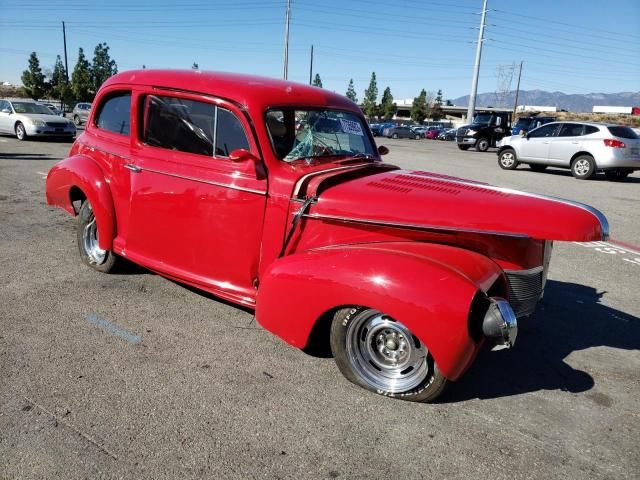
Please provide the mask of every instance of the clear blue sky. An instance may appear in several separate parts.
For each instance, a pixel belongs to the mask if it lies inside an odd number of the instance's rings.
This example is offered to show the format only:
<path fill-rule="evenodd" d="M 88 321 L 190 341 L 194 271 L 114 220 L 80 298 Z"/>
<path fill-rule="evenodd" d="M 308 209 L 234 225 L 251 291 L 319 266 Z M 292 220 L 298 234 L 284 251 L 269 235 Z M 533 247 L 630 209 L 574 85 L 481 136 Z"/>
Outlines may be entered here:
<path fill-rule="evenodd" d="M 246 72 L 275 77 L 282 75 L 285 0 L 114 0 L 110 1 L 46 0 L 0 0 L 0 80 L 18 84 L 30 51 L 36 51 L 45 70 L 52 67 L 57 54 L 63 55 L 61 20 L 66 21 L 70 71 L 75 64 L 80 46 L 91 60 L 96 43 L 107 42 L 120 71 L 142 67 L 190 68 L 195 61 L 201 69 Z M 308 82 L 310 45 L 315 47 L 314 71 L 320 74 L 325 88 L 344 93 L 352 77 L 360 100 L 374 70 L 380 92 L 389 85 L 396 99 L 415 97 L 421 88 L 433 91 L 442 88 L 445 99 L 469 94 L 481 0 L 324 0 L 293 0 L 290 36 L 289 80 Z M 499 67 L 525 61 L 521 88 L 574 93 L 640 91 L 640 0 L 489 0 L 488 22 L 478 92 L 495 92 L 507 84 L 509 69 Z"/>

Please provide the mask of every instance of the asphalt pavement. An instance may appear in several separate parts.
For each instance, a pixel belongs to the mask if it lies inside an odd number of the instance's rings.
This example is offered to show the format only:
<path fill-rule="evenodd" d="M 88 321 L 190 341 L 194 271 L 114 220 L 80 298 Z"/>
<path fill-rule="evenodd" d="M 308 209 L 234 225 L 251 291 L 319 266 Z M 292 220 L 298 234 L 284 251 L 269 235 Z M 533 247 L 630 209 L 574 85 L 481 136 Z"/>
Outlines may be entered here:
<path fill-rule="evenodd" d="M 640 473 L 640 253 L 634 246 L 640 244 L 640 171 L 621 183 L 574 180 L 568 171 L 531 172 L 525 166 L 515 171 L 500 171 L 495 153 L 459 152 L 453 142 L 396 140 L 379 140 L 392 150 L 385 160 L 404 167 L 469 178 L 507 187 L 559 196 L 592 204 L 608 216 L 616 243 L 556 243 L 544 299 L 531 319 L 522 322 L 515 349 L 497 352 L 483 351 L 470 370 L 433 405 L 414 404 L 377 396 L 344 380 L 330 358 L 315 358 L 289 346 L 256 325 L 252 313 L 135 267 L 116 275 L 99 274 L 80 263 L 75 240 L 75 220 L 64 211 L 47 206 L 43 195 L 45 174 L 69 149 L 68 142 L 22 141 L 0 136 L 0 479 L 74 478 L 376 479 L 380 478 L 633 479 Z"/>

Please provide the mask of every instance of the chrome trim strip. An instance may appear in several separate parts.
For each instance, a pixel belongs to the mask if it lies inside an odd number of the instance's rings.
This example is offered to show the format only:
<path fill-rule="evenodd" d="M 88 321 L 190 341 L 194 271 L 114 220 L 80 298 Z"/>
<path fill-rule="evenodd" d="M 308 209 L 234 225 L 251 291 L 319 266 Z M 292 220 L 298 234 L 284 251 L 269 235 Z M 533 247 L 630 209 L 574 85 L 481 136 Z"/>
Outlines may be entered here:
<path fill-rule="evenodd" d="M 221 187 L 267 196 L 267 191 L 258 190 L 240 186 L 210 181 L 193 177 L 184 176 L 167 172 L 147 168 L 143 168 L 132 164 L 129 164 L 124 166 L 133 172 L 138 173 L 145 171 L 173 177 Z M 97 150 L 106 154 L 113 155 L 128 161 L 132 160 L 128 157 L 118 154 L 81 142 L 80 143 L 91 150 Z"/>
<path fill-rule="evenodd" d="M 382 225 L 397 228 L 401 228 L 417 230 L 454 231 L 456 232 L 473 233 L 513 237 L 518 238 L 530 238 L 528 235 L 515 233 L 469 229 L 454 227 L 448 227 L 427 225 L 411 224 L 384 221 L 368 219 L 364 219 L 317 214 L 302 214 L 303 217 L 313 219 L 335 221 L 349 223 L 358 223 L 372 225 Z"/>
<path fill-rule="evenodd" d="M 415 175 L 412 171 L 402 170 L 403 174 L 423 178 L 428 178 L 434 180 L 479 188 L 505 193 L 524 196 L 541 199 L 549 200 L 580 208 L 592 214 L 599 221 L 602 232 L 602 240 L 605 241 L 610 237 L 610 228 L 607 218 L 600 211 L 589 205 L 575 201 L 543 194 L 538 194 L 507 188 L 461 180 L 449 179 L 428 175 Z"/>
<path fill-rule="evenodd" d="M 519 270 L 506 269 L 502 270 L 507 274 L 520 275 L 531 275 L 539 273 L 544 270 L 544 266 L 539 266 L 534 268 Z"/>
<path fill-rule="evenodd" d="M 300 189 L 305 180 L 313 176 L 319 175 L 330 172 L 343 170 L 354 169 L 364 166 L 373 165 L 370 163 L 361 163 L 363 164 L 352 165 L 333 168 L 317 171 L 312 172 L 305 175 L 300 178 L 296 184 L 293 192 L 293 196 L 297 197 Z"/>
<path fill-rule="evenodd" d="M 180 175 L 148 168 L 141 168 L 141 171 L 145 171 L 158 174 L 172 177 L 187 180 L 194 181 L 200 183 L 232 189 L 266 196 L 267 192 L 261 190 L 257 190 L 245 187 L 240 187 L 240 186 L 215 182 L 198 178 Z"/>

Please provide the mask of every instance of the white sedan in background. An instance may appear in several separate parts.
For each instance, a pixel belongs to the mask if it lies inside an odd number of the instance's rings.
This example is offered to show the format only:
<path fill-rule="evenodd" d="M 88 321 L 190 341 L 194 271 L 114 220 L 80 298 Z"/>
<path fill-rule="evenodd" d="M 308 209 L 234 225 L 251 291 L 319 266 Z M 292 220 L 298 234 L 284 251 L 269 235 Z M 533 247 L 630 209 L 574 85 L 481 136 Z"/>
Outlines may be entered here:
<path fill-rule="evenodd" d="M 76 134 L 76 128 L 72 121 L 61 117 L 54 114 L 50 109 L 31 100 L 25 99 L 0 99 L 0 133 L 15 135 L 21 141 L 26 140 L 30 137 L 62 137 L 70 139 L 74 138 Z"/>

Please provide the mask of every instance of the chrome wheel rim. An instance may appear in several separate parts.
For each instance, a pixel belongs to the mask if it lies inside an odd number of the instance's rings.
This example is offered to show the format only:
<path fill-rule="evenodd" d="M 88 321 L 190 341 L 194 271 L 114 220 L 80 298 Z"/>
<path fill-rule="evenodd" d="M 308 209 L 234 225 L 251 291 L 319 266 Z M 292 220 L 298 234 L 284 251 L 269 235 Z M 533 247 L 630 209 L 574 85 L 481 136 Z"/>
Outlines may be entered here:
<path fill-rule="evenodd" d="M 91 212 L 91 221 L 84 227 L 83 234 L 83 247 L 89 259 L 89 263 L 99 265 L 105 262 L 106 256 L 106 251 L 100 248 L 98 244 L 98 231 L 95 216 Z"/>
<path fill-rule="evenodd" d="M 488 142 L 486 140 L 482 140 L 479 142 L 479 146 L 480 150 L 486 150 L 488 147 Z"/>
<path fill-rule="evenodd" d="M 359 313 L 349 324 L 346 331 L 346 339 L 347 355 L 355 373 L 369 386 L 379 391 L 393 393 L 407 392 L 419 386 L 427 377 L 429 373 L 429 368 L 427 360 L 428 350 L 411 332 L 405 325 L 375 310 L 366 310 Z"/>
<path fill-rule="evenodd" d="M 21 140 L 24 138 L 25 134 L 24 126 L 20 125 L 19 124 L 16 128 L 16 134 L 17 138 Z"/>
<path fill-rule="evenodd" d="M 590 165 L 589 161 L 582 159 L 576 161 L 574 168 L 575 172 L 579 175 L 582 176 L 586 175 L 589 171 L 590 169 Z"/>
<path fill-rule="evenodd" d="M 507 167 L 511 167 L 513 164 L 515 160 L 513 154 L 509 152 L 502 154 L 501 158 L 501 162 L 503 166 Z"/>

